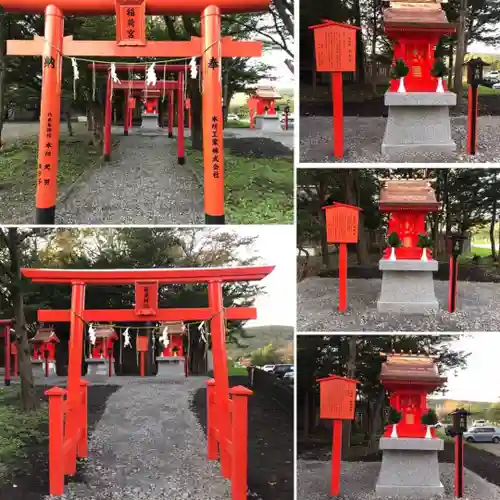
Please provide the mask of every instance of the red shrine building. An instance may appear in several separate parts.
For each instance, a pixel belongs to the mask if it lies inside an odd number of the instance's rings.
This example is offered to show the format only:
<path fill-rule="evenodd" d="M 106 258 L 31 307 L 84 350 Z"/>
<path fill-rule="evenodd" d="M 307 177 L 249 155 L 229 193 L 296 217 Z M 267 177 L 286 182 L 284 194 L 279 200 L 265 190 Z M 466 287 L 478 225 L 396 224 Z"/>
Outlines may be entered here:
<path fill-rule="evenodd" d="M 436 438 L 435 430 L 421 423 L 421 417 L 429 411 L 427 404 L 427 395 L 433 392 L 446 383 L 447 378 L 439 374 L 435 360 L 432 356 L 416 354 L 393 353 L 380 355 L 388 357 L 381 367 L 380 380 L 384 387 L 390 394 L 389 401 L 392 408 L 401 414 L 401 419 L 395 430 L 395 424 L 386 425 L 384 437 L 417 438 L 425 438 L 429 429 L 432 438 Z"/>
<path fill-rule="evenodd" d="M 418 247 L 419 235 L 427 235 L 426 226 L 426 218 L 428 214 L 439 210 L 440 204 L 436 199 L 435 192 L 428 180 L 387 180 L 381 191 L 379 205 L 380 212 L 389 214 L 387 236 L 394 232 L 398 235 L 401 242 L 401 247 L 395 249 L 396 259 L 422 259 L 423 249 Z M 383 259 L 390 259 L 391 248 L 384 248 Z M 431 248 L 426 248 L 427 258 L 432 260 L 432 252 Z"/>
<path fill-rule="evenodd" d="M 275 89 L 271 86 L 261 86 L 256 89 L 254 95 L 248 100 L 254 103 L 255 111 L 256 115 L 276 115 L 275 101 L 281 98 L 281 95 L 277 93 Z"/>
<path fill-rule="evenodd" d="M 184 357 L 183 342 L 183 337 L 187 331 L 184 322 L 172 321 L 167 321 L 160 324 L 160 336 L 168 339 L 168 344 L 163 346 L 162 357 Z"/>
<path fill-rule="evenodd" d="M 118 339 L 118 335 L 113 327 L 104 325 L 106 326 L 93 326 L 95 333 L 95 343 L 92 347 L 89 357 L 95 359 L 107 359 L 113 356 L 114 342 Z"/>
<path fill-rule="evenodd" d="M 437 78 L 430 74 L 435 62 L 435 48 L 443 36 L 454 33 L 457 29 L 447 19 L 440 0 L 391 0 L 388 8 L 384 9 L 384 28 L 387 35 L 394 43 L 394 62 L 401 58 L 409 68 L 409 72 L 405 79 L 405 87 L 407 92 L 435 92 L 437 85 Z M 391 80 L 391 85 L 389 91 L 396 92 L 398 88 L 398 80 Z"/>

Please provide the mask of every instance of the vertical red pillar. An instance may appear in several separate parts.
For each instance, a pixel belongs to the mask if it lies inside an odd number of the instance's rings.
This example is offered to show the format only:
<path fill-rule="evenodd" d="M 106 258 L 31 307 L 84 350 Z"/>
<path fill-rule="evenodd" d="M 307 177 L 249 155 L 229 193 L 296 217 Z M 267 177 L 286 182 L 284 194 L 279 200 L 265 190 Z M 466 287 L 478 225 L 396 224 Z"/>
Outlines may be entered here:
<path fill-rule="evenodd" d="M 64 397 L 67 392 L 63 389 L 58 387 L 54 387 L 44 392 L 49 401 L 49 492 L 51 496 L 62 496 L 64 493 L 64 459 L 63 454 L 64 432 Z"/>
<path fill-rule="evenodd" d="M 185 156 L 184 133 L 184 105 L 185 107 L 184 98 L 184 74 L 181 72 L 179 72 L 178 77 L 178 88 L 177 92 L 178 100 L 177 102 L 178 106 L 178 115 L 177 119 L 178 127 L 178 139 L 177 143 L 178 147 L 178 163 L 181 165 L 185 164 Z"/>
<path fill-rule="evenodd" d="M 208 460 L 217 460 L 218 453 L 217 438 L 216 440 L 215 430 L 217 427 L 215 401 L 215 379 L 210 379 L 206 382 L 207 386 L 207 456 Z"/>
<path fill-rule="evenodd" d="M 228 479 L 231 475 L 231 459 L 228 449 L 228 444 L 229 434 L 231 427 L 231 419 L 229 411 L 229 387 L 227 361 L 225 326 L 223 307 L 222 286 L 222 282 L 210 282 L 208 285 L 209 305 L 212 315 L 210 322 L 210 329 L 212 336 L 212 348 L 214 369 L 215 389 L 215 401 L 216 421 L 219 432 L 220 454 L 221 467 L 222 475 Z"/>
<path fill-rule="evenodd" d="M 458 434 L 455 438 L 455 497 L 459 498 L 463 498 L 464 472 L 463 456 L 464 448 L 463 434 Z"/>
<path fill-rule="evenodd" d="M 88 386 L 89 382 L 84 379 L 80 379 L 80 400 L 81 404 L 80 409 L 80 418 L 81 416 L 80 425 L 80 438 L 77 447 L 77 456 L 80 458 L 87 458 L 88 452 Z"/>
<path fill-rule="evenodd" d="M 344 154 L 344 141 L 343 118 L 343 81 L 341 72 L 332 72 L 332 88 L 333 110 L 333 120 L 334 142 L 334 147 L 333 154 L 334 158 L 342 158 Z"/>
<path fill-rule="evenodd" d="M 331 489 L 330 494 L 333 496 L 338 496 L 340 492 L 340 475 L 341 461 L 342 439 L 342 420 L 337 419 L 333 421 L 333 429 L 332 452 L 332 476 Z"/>
<path fill-rule="evenodd" d="M 468 118 L 467 153 L 470 155 L 475 155 L 477 148 L 477 128 L 478 106 L 478 87 L 473 84 L 469 86 L 468 93 Z"/>
<path fill-rule="evenodd" d="M 288 116 L 289 114 L 286 110 L 285 112 L 285 128 L 286 132 L 288 129 L 288 125 L 289 127 L 288 122 L 289 124 L 288 120 Z"/>
<path fill-rule="evenodd" d="M 145 353 L 146 352 L 142 351 L 140 353 L 140 376 L 143 377 L 145 376 Z"/>
<path fill-rule="evenodd" d="M 111 348 L 109 349 L 108 350 L 108 376 L 111 377 L 113 372 L 113 349 Z"/>
<path fill-rule="evenodd" d="M 169 90 L 168 93 L 168 136 L 169 138 L 173 138 L 174 116 L 174 90 Z"/>
<path fill-rule="evenodd" d="M 11 362 L 10 339 L 10 324 L 6 324 L 4 327 L 4 386 L 10 386 L 11 378 L 10 370 L 11 366 Z"/>
<path fill-rule="evenodd" d="M 343 312 L 347 311 L 347 262 L 348 258 L 347 245 L 348 244 L 342 243 L 339 246 L 339 306 L 339 311 Z"/>
<path fill-rule="evenodd" d="M 48 349 L 44 349 L 44 353 L 45 371 L 45 376 L 48 377 L 49 375 L 49 353 Z"/>
<path fill-rule="evenodd" d="M 82 282 L 72 282 L 71 313 L 68 372 L 67 383 L 67 399 L 66 434 L 69 439 L 76 439 L 81 418 L 79 413 L 81 408 L 80 400 L 80 384 L 82 368 L 82 348 L 84 337 L 84 325 L 83 316 L 85 300 L 85 284 Z M 76 446 L 68 451 L 65 457 L 65 472 L 70 475 L 76 474 Z"/>
<path fill-rule="evenodd" d="M 130 92 L 126 90 L 125 95 L 125 100 L 124 121 L 124 135 L 128 137 L 129 123 L 130 119 L 129 118 L 130 109 L 129 108 L 129 104 Z"/>
<path fill-rule="evenodd" d="M 107 83 L 106 90 L 105 109 L 104 132 L 104 152 L 103 156 L 105 161 L 110 161 L 111 157 L 111 132 L 112 110 L 111 77 L 110 73 L 108 73 Z"/>
<path fill-rule="evenodd" d="M 252 391 L 242 386 L 237 386 L 230 390 L 232 397 L 232 456 L 233 470 L 231 480 L 231 484 L 232 500 L 247 500 L 247 472 L 248 438 L 248 396 L 252 395 Z"/>
<path fill-rule="evenodd" d="M 215 6 L 210 6 L 203 10 L 201 17 L 202 59 L 202 102 L 204 173 L 204 190 L 205 224 L 225 224 L 224 203 L 224 160 L 223 137 L 222 99 L 221 76 L 221 26 L 220 9 Z"/>
<path fill-rule="evenodd" d="M 36 224 L 54 224 L 57 193 L 57 171 L 58 167 L 61 101 L 62 53 L 64 26 L 64 19 L 62 11 L 54 5 L 48 5 L 45 10 L 45 39 L 43 53 L 43 61 L 40 110 L 40 128 L 38 148 L 38 167 L 36 197 L 36 213 L 35 220 Z"/>
<path fill-rule="evenodd" d="M 12 349 L 12 353 L 14 358 L 14 367 L 13 374 L 16 378 L 19 374 L 19 360 L 18 353 L 17 344 L 13 343 L 14 349 Z"/>

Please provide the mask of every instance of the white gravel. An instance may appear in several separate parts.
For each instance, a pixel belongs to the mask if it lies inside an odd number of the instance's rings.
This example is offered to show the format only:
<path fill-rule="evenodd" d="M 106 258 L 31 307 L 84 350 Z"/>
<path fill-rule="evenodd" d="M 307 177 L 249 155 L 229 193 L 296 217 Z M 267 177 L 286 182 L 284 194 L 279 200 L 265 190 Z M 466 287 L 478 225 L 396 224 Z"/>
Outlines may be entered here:
<path fill-rule="evenodd" d="M 108 399 L 106 408 L 89 441 L 89 457 L 84 472 L 84 483 L 73 483 L 68 485 L 64 496 L 55 498 L 66 500 L 227 500 L 231 498 L 229 481 L 222 478 L 218 463 L 208 461 L 206 457 L 206 440 L 203 430 L 189 407 L 191 398 L 195 390 L 205 386 L 205 379 L 200 377 L 184 379 L 179 378 L 172 380 L 130 379 Z M 54 500 L 54 497 L 45 496 L 45 500 Z"/>
<path fill-rule="evenodd" d="M 337 500 L 376 500 L 375 487 L 380 467 L 380 462 L 341 462 L 341 493 Z M 330 493 L 331 462 L 297 460 L 297 500 L 328 500 L 332 498 Z M 500 488 L 486 481 L 473 472 L 465 469 L 464 480 L 464 500 L 500 500 Z M 453 492 L 454 486 L 454 464 L 442 463 L 440 467 L 441 480 L 445 488 L 445 496 L 438 498 L 451 499 L 455 498 Z M 404 500 L 408 497 L 397 497 L 397 500 Z"/>
<path fill-rule="evenodd" d="M 348 279 L 348 310 L 345 314 L 338 311 L 338 278 L 309 277 L 298 283 L 297 294 L 297 331 L 341 331 L 424 331 L 428 332 L 439 331 L 500 331 L 500 310 L 498 306 L 500 299 L 500 285 L 493 283 L 459 282 L 458 287 L 457 308 L 455 313 L 447 313 L 448 283 L 443 281 L 435 281 L 435 292 L 441 308 L 437 313 L 429 315 L 403 315 L 383 313 L 378 313 L 376 306 L 381 287 L 381 279 Z"/>
<path fill-rule="evenodd" d="M 397 159 L 391 159 L 381 154 L 381 147 L 387 118 L 381 117 L 344 117 L 344 159 L 333 159 L 333 122 L 331 117 L 310 116 L 300 118 L 300 162 L 323 163 L 327 162 L 362 163 L 393 162 L 447 162 L 473 163 L 494 162 L 500 162 L 500 143 L 498 139 L 498 131 L 500 127 L 500 116 L 483 116 L 478 118 L 478 142 L 477 155 L 471 156 L 466 154 L 467 117 L 463 116 L 451 117 L 452 136 L 457 145 L 456 153 L 450 156 L 441 154 L 408 154 Z"/>

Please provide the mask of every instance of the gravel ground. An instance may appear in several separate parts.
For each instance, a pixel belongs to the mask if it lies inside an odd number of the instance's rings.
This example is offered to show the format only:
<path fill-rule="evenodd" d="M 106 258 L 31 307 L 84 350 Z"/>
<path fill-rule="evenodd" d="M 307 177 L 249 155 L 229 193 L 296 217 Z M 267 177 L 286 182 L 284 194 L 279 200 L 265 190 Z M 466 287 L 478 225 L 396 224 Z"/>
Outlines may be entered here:
<path fill-rule="evenodd" d="M 381 463 L 351 462 L 342 462 L 341 495 L 335 498 L 342 500 L 374 500 L 378 498 L 375 493 L 375 487 Z M 297 460 L 297 500 L 328 500 L 332 497 L 329 494 L 331 470 L 331 463 L 323 461 L 311 461 Z M 469 470 L 465 469 L 464 482 L 464 497 L 468 500 L 500 500 L 500 488 L 489 483 Z M 445 488 L 445 496 L 439 498 L 451 499 L 455 498 L 453 493 L 454 477 L 454 465 L 445 463 L 440 465 L 441 480 Z M 397 500 L 405 500 L 402 496 Z"/>
<path fill-rule="evenodd" d="M 500 126 L 500 116 L 481 116 L 478 120 L 478 153 L 474 156 L 466 155 L 467 118 L 463 116 L 451 118 L 453 138 L 457 145 L 457 152 L 452 156 L 439 154 L 415 155 L 406 155 L 398 159 L 390 159 L 381 154 L 381 147 L 387 118 L 379 117 L 344 117 L 344 158 L 340 160 L 333 159 L 333 122 L 331 117 L 324 117 L 313 116 L 300 118 L 300 162 L 325 163 L 331 161 L 349 163 L 353 162 L 366 163 L 391 162 L 406 162 L 467 163 L 500 162 L 500 144 L 498 140 L 498 130 Z"/>
<path fill-rule="evenodd" d="M 230 500 L 230 483 L 221 477 L 218 463 L 208 461 L 206 457 L 206 441 L 203 430 L 190 409 L 190 401 L 195 391 L 204 385 L 205 378 L 192 378 L 184 379 L 131 379 L 108 399 L 106 408 L 89 441 L 89 457 L 83 473 L 83 482 L 68 484 L 65 496 L 56 498 L 70 500 Z M 46 495 L 45 500 L 54 499 Z"/>
<path fill-rule="evenodd" d="M 500 311 L 497 306 L 500 299 L 500 290 L 497 284 L 492 283 L 458 282 L 457 312 L 451 314 L 447 312 L 448 282 L 434 281 L 436 295 L 442 310 L 430 315 L 400 315 L 377 312 L 376 305 L 381 287 L 381 280 L 375 279 L 366 280 L 358 279 L 348 279 L 348 312 L 342 313 L 337 312 L 338 300 L 338 279 L 311 277 L 298 283 L 297 294 L 297 331 L 322 331 L 326 332 L 341 331 L 423 331 L 427 332 L 442 331 L 499 331 Z"/>
<path fill-rule="evenodd" d="M 176 139 L 169 139 L 165 136 L 154 136 L 134 134 L 127 137 L 121 137 L 117 148 L 112 151 L 112 161 L 89 173 L 89 175 L 81 179 L 67 200 L 58 206 L 56 212 L 56 223 L 103 224 L 189 224 L 202 223 L 203 205 L 202 189 L 187 166 L 178 164 Z"/>

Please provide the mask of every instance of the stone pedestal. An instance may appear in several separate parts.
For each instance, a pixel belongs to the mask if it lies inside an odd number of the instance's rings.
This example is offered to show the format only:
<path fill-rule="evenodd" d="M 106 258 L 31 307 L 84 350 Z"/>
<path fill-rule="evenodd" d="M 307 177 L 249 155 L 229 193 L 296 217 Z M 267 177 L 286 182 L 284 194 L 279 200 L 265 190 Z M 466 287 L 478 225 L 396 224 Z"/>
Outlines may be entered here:
<path fill-rule="evenodd" d="M 438 451 L 444 450 L 443 440 L 439 439 L 413 438 L 383 438 L 380 441 L 379 447 L 383 454 L 381 467 L 376 486 L 376 494 L 382 497 L 398 497 L 411 498 L 415 497 L 420 499 L 431 498 L 444 493 L 444 487 L 440 480 L 439 473 Z"/>
<path fill-rule="evenodd" d="M 143 113 L 142 116 L 142 123 L 140 129 L 140 133 L 152 133 L 156 134 L 158 133 L 162 133 L 162 129 L 159 126 L 159 115 L 156 113 Z"/>
<path fill-rule="evenodd" d="M 156 360 L 158 368 L 157 376 L 161 376 L 168 377 L 181 375 L 184 376 L 184 357 L 180 356 L 157 356 Z"/>
<path fill-rule="evenodd" d="M 451 136 L 451 128 L 449 112 L 449 106 L 456 106 L 456 94 L 449 92 L 440 93 L 434 92 L 410 92 L 406 93 L 388 92 L 385 95 L 385 105 L 389 107 L 388 117 L 382 147 L 382 153 L 393 157 L 409 153 L 438 153 L 451 154 L 455 152 L 456 146 Z"/>
<path fill-rule="evenodd" d="M 378 312 L 389 313 L 423 314 L 435 312 L 440 308 L 435 295 L 433 277 L 433 272 L 438 271 L 438 262 L 434 260 L 425 261 L 408 259 L 391 261 L 383 258 L 379 263 L 379 269 L 383 272 L 381 293 L 377 305 Z"/>
<path fill-rule="evenodd" d="M 104 358 L 87 358 L 86 361 L 88 365 L 88 369 L 87 376 L 109 376 L 109 360 Z M 111 364 L 112 368 L 112 375 L 115 375 L 114 364 L 113 360 Z"/>
<path fill-rule="evenodd" d="M 45 365 L 44 360 L 38 359 L 32 359 L 31 362 L 32 367 L 33 375 L 36 379 L 44 378 L 45 376 Z"/>
<path fill-rule="evenodd" d="M 273 132 L 281 132 L 282 130 L 279 118 L 277 114 L 275 115 L 256 115 L 255 127 L 260 130 L 264 131 Z"/>

